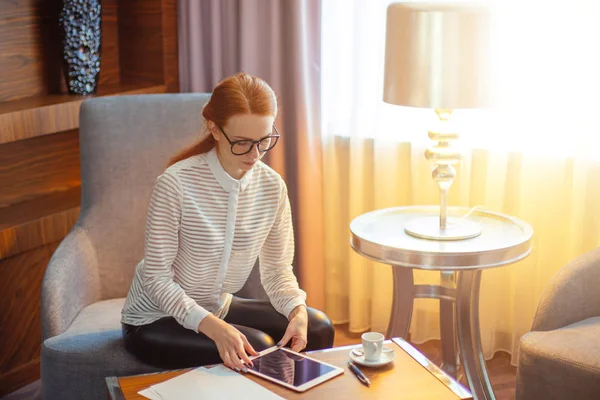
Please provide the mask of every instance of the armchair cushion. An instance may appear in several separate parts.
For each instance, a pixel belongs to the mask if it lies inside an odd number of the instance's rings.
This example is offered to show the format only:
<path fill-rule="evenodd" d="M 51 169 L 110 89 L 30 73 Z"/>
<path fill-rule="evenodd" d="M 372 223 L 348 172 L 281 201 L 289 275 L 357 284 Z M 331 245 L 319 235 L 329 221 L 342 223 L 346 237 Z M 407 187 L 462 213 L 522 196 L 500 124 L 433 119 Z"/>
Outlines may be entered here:
<path fill-rule="evenodd" d="M 97 302 L 86 307 L 79 313 L 66 331 L 60 335 L 49 338 L 42 344 L 42 371 L 43 389 L 45 398 L 52 399 L 57 398 L 57 394 L 71 393 L 78 396 L 84 393 L 94 393 L 93 398 L 102 398 L 101 394 L 106 392 L 104 380 L 105 376 L 123 376 L 143 373 L 156 372 L 158 369 L 140 362 L 125 350 L 122 338 L 120 318 L 121 312 L 125 298 L 120 298 Z M 55 375 L 55 371 L 60 371 L 61 379 L 44 379 L 45 374 L 49 378 Z"/>
<path fill-rule="evenodd" d="M 568 398 L 585 399 L 597 398 L 600 388 L 600 347 L 597 342 L 600 337 L 600 317 L 592 317 L 555 330 L 542 332 L 538 331 L 529 332 L 521 338 L 517 384 L 517 399 L 523 399 L 564 399 Z"/>

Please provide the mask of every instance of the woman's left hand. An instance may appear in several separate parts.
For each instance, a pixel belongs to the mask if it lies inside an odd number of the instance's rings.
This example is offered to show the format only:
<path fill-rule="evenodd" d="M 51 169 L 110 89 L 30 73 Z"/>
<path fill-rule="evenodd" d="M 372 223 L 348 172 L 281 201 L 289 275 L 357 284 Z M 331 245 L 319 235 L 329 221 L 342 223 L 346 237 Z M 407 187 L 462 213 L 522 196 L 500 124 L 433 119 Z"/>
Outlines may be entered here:
<path fill-rule="evenodd" d="M 291 351 L 301 352 L 307 346 L 307 338 L 308 318 L 306 309 L 302 304 L 293 310 L 290 314 L 290 319 L 285 333 L 283 337 L 277 345 L 278 347 L 286 345 L 291 339 Z"/>

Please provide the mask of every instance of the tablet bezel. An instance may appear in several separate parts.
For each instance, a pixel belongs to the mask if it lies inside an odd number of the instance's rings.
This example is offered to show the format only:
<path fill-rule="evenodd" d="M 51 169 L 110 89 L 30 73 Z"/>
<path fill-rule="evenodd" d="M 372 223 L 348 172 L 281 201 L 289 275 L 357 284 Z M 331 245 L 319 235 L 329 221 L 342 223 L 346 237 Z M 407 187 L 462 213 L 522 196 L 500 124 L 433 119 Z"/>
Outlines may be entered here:
<path fill-rule="evenodd" d="M 344 373 L 344 369 L 317 359 L 311 357 L 305 354 L 295 352 L 287 348 L 275 346 L 264 350 L 257 356 L 250 357 L 251 360 L 256 359 L 275 351 L 280 350 L 290 353 L 303 358 L 312 360 L 313 361 L 327 366 L 333 368 L 333 370 L 321 376 L 299 386 L 295 386 L 274 378 L 250 368 L 247 369 L 248 372 L 277 384 L 298 392 L 304 392 L 311 388 L 316 386 L 326 381 Z"/>

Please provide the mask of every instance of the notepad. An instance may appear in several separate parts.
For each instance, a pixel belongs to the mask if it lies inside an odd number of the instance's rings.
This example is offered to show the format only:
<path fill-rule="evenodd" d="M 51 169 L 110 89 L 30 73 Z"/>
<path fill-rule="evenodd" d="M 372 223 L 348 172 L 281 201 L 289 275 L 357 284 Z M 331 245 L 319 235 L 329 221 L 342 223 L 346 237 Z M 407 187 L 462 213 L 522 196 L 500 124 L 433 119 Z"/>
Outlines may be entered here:
<path fill-rule="evenodd" d="M 267 400 L 284 399 L 253 381 L 240 374 L 228 369 L 223 364 L 209 369 L 201 367 L 138 392 L 139 394 L 152 400 L 185 400 L 208 399 L 238 399 L 251 400 L 256 399 Z"/>

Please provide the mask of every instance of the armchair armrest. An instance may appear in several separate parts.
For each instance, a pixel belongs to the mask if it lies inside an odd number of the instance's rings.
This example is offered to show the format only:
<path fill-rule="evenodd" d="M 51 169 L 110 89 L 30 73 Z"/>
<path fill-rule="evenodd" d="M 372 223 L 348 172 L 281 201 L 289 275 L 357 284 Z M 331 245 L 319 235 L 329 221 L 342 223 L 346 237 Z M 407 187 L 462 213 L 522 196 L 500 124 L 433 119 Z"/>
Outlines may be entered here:
<path fill-rule="evenodd" d="M 576 258 L 560 270 L 553 278 L 543 293 L 535 315 L 532 331 L 547 331 L 557 329 L 588 318 L 600 316 L 600 247 Z"/>
<path fill-rule="evenodd" d="M 45 272 L 42 284 L 41 303 L 42 333 L 42 341 L 62 333 L 67 329 L 82 308 L 99 300 L 100 292 L 100 281 L 98 273 L 96 252 L 85 230 L 80 225 L 76 224 L 69 234 L 63 239 L 50 260 Z"/>

